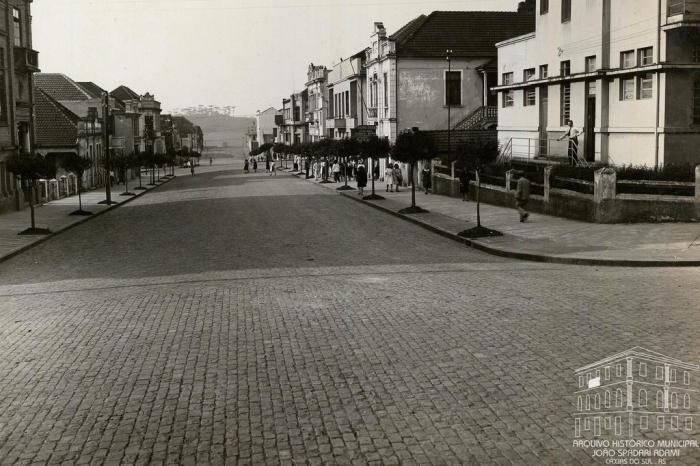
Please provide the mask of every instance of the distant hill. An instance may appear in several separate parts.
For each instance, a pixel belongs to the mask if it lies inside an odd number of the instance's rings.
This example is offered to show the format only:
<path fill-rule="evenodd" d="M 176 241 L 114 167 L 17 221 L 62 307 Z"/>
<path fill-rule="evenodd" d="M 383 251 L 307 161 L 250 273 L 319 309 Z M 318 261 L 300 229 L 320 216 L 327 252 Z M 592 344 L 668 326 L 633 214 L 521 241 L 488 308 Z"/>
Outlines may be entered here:
<path fill-rule="evenodd" d="M 248 130 L 255 127 L 255 118 L 232 117 L 222 114 L 191 114 L 183 115 L 193 123 L 201 127 L 204 134 L 205 142 L 206 146 L 217 146 L 221 147 L 225 145 L 230 148 L 242 150 L 245 143 L 245 135 Z"/>

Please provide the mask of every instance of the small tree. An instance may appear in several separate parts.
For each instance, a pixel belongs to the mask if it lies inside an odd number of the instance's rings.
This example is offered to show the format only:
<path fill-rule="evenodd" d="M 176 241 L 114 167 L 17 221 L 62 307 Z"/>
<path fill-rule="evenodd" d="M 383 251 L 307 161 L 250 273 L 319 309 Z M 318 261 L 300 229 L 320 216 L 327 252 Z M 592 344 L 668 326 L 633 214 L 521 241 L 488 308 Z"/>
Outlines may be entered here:
<path fill-rule="evenodd" d="M 358 150 L 358 143 L 356 139 L 346 138 L 339 141 L 338 146 L 338 155 L 343 159 L 344 167 L 344 185 L 336 189 L 339 190 L 351 190 L 355 188 L 348 186 L 347 167 L 349 158 L 353 157 L 357 154 Z"/>
<path fill-rule="evenodd" d="M 36 185 L 36 181 L 46 176 L 52 171 L 53 167 L 49 167 L 45 158 L 38 154 L 33 153 L 27 154 L 21 154 L 17 153 L 10 156 L 6 159 L 6 166 L 8 171 L 12 172 L 15 176 L 19 178 L 22 189 L 26 190 L 30 209 L 31 227 L 18 234 L 25 235 L 48 234 L 50 230 L 36 227 L 35 218 L 34 193 Z"/>
<path fill-rule="evenodd" d="M 376 194 L 375 191 L 374 166 L 377 159 L 385 157 L 391 152 L 391 146 L 387 138 L 380 138 L 376 136 L 371 136 L 369 139 L 361 143 L 359 148 L 363 157 L 370 158 L 370 166 L 367 174 L 371 177 L 372 183 L 371 188 L 373 192 L 369 195 L 364 197 L 365 200 L 381 200 L 385 198 Z"/>
<path fill-rule="evenodd" d="M 144 152 L 138 151 L 133 154 L 134 159 L 133 162 L 133 166 L 137 169 L 139 181 L 139 186 L 133 189 L 138 190 L 143 190 L 147 189 L 142 186 L 142 168 L 148 166 L 148 155 Z"/>
<path fill-rule="evenodd" d="M 411 207 L 399 211 L 402 213 L 416 213 L 427 212 L 426 210 L 416 206 L 415 199 L 415 177 L 416 165 L 419 161 L 430 159 L 435 150 L 432 138 L 429 134 L 419 131 L 416 127 L 415 129 L 403 131 L 399 134 L 395 143 L 392 149 L 392 158 L 399 161 L 409 164 L 409 174 L 411 183 L 412 195 Z"/>
<path fill-rule="evenodd" d="M 480 198 L 481 172 L 485 164 L 493 163 L 498 158 L 498 144 L 496 138 L 476 136 L 466 141 L 459 146 L 457 150 L 457 157 L 461 164 L 464 170 L 471 170 L 476 174 L 477 184 L 476 194 L 477 210 L 477 227 L 462 231 L 458 235 L 469 238 L 475 238 L 487 236 L 501 236 L 500 232 L 486 228 L 481 225 L 480 210 Z"/>
<path fill-rule="evenodd" d="M 77 177 L 78 185 L 78 189 L 79 209 L 71 213 L 70 215 L 78 215 L 85 216 L 92 215 L 92 212 L 84 211 L 82 207 L 82 202 L 81 195 L 83 188 L 82 183 L 82 179 L 85 172 L 92 167 L 93 163 L 91 159 L 87 157 L 82 157 L 75 153 L 71 153 L 63 157 L 60 161 L 61 168 L 72 173 Z"/>
<path fill-rule="evenodd" d="M 132 192 L 129 192 L 128 185 L 129 174 L 129 170 L 138 166 L 140 162 L 136 154 L 124 154 L 122 153 L 114 158 L 114 163 L 124 180 L 125 186 L 125 191 L 119 195 L 124 196 L 131 196 L 136 195 Z"/>

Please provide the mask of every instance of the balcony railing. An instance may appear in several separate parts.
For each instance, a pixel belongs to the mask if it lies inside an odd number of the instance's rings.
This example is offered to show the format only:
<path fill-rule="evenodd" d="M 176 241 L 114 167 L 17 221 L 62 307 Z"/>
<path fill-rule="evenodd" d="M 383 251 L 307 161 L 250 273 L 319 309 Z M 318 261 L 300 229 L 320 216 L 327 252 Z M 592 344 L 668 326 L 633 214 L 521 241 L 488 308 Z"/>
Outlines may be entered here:
<path fill-rule="evenodd" d="M 373 108 L 369 108 L 367 109 L 369 118 L 377 118 L 377 108 L 375 107 Z"/>
<path fill-rule="evenodd" d="M 15 70 L 21 72 L 38 72 L 40 71 L 38 63 L 38 52 L 28 48 L 20 47 L 14 47 L 14 54 Z"/>
<path fill-rule="evenodd" d="M 679 16 L 679 15 L 686 16 L 691 15 L 696 16 L 700 15 L 700 0 L 669 0 L 668 7 L 668 17 Z"/>

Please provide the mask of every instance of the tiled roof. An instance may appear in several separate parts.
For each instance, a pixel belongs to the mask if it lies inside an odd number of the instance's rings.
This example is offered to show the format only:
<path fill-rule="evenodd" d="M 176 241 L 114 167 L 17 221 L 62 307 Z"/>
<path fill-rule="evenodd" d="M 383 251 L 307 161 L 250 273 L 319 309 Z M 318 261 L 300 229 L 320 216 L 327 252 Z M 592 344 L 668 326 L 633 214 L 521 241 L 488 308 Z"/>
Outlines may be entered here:
<path fill-rule="evenodd" d="M 84 89 L 71 79 L 65 75 L 57 73 L 37 73 L 33 75 L 35 84 L 38 88 L 57 101 L 73 101 L 88 100 L 92 98 Z"/>
<path fill-rule="evenodd" d="M 36 135 L 36 144 L 40 147 L 75 147 L 77 142 L 77 126 L 79 118 L 39 88 L 35 87 L 34 94 L 35 127 Z"/>
<path fill-rule="evenodd" d="M 111 91 L 110 95 L 115 98 L 122 101 L 131 100 L 139 100 L 141 96 L 128 87 L 124 85 L 122 85 L 112 91 Z"/>
<path fill-rule="evenodd" d="M 446 49 L 451 49 L 454 57 L 495 57 L 497 53 L 495 43 L 531 32 L 535 31 L 535 17 L 533 13 L 482 11 L 434 11 L 430 15 L 419 17 L 408 23 L 390 37 L 396 42 L 397 56 L 407 57 L 444 58 Z"/>
<path fill-rule="evenodd" d="M 102 98 L 102 93 L 107 91 L 96 84 L 92 82 L 78 82 L 77 84 L 86 92 L 91 95 L 92 98 Z"/>

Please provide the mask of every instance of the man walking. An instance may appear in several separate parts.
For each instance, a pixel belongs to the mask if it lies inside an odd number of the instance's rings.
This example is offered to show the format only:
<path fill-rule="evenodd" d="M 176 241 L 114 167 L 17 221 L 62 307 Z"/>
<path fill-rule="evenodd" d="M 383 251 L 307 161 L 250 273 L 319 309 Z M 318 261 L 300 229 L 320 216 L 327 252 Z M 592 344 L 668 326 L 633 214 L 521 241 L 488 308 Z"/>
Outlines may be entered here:
<path fill-rule="evenodd" d="M 529 216 L 529 214 L 526 210 L 530 195 L 530 183 L 523 172 L 518 172 L 519 179 L 518 179 L 515 197 L 516 201 L 516 206 L 520 216 L 520 222 L 525 222 Z"/>

